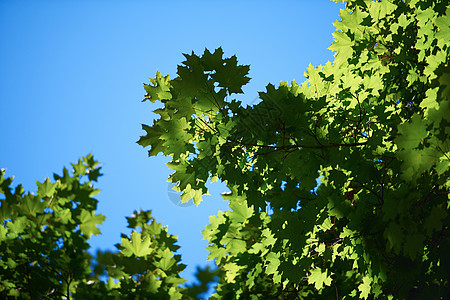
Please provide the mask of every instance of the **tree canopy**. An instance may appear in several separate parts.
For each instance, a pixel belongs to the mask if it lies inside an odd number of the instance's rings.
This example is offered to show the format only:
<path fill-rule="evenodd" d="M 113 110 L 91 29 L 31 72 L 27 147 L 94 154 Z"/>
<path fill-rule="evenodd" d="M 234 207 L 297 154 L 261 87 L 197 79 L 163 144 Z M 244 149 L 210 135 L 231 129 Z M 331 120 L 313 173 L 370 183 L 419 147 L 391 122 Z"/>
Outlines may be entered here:
<path fill-rule="evenodd" d="M 146 133 L 138 142 L 143 146 L 150 147 L 149 156 L 160 153 L 172 157 L 169 167 L 174 171 L 169 180 L 176 183 L 184 201 L 193 198 L 198 205 L 207 191 L 207 179 L 224 181 L 231 192 L 223 196 L 230 201 L 230 211 L 218 213 L 203 233 L 208 240 L 210 255 L 225 272 L 214 297 L 260 298 L 264 295 L 288 299 L 313 297 L 319 295 L 331 298 L 355 298 L 421 299 L 428 295 L 449 297 L 449 254 L 450 126 L 450 74 L 449 70 L 450 8 L 448 1 L 386 1 L 348 1 L 335 25 L 334 42 L 328 49 L 336 52 L 334 61 L 318 67 L 310 65 L 305 73 L 307 80 L 301 84 L 281 82 L 279 86 L 268 85 L 256 105 L 246 107 L 236 98 L 248 80 L 249 67 L 238 64 L 235 56 L 224 58 L 222 49 L 206 50 L 203 55 L 187 54 L 174 79 L 157 74 L 146 87 L 146 101 L 163 103 L 164 107 L 154 111 L 161 116 L 150 126 L 142 126 Z"/>
<path fill-rule="evenodd" d="M 106 217 L 94 213 L 98 201 L 92 197 L 100 191 L 91 185 L 100 175 L 100 167 L 91 154 L 72 164 L 72 173 L 64 167 L 62 176 L 55 174 L 53 184 L 48 178 L 43 182 L 37 182 L 38 190 L 36 194 L 30 193 L 25 194 L 21 185 L 12 190 L 10 186 L 13 178 L 4 178 L 4 168 L 0 174 L 0 192 L 6 197 L 1 200 L 0 215 L 3 226 L 0 226 L 0 293 L 5 297 L 25 299 L 104 299 L 147 299 L 151 298 L 168 299 L 181 299 L 182 289 L 178 286 L 185 281 L 178 276 L 185 266 L 180 263 L 180 256 L 173 253 L 180 247 L 175 245 L 176 237 L 168 234 L 166 229 L 152 217 L 150 211 L 136 211 L 127 220 L 132 232 L 130 236 L 122 235 L 122 243 L 116 245 L 119 252 L 98 252 L 94 259 L 88 252 L 90 236 L 101 233 L 98 227 Z"/>
<path fill-rule="evenodd" d="M 396 1 L 350 0 L 341 12 L 341 20 L 335 22 L 334 43 L 328 48 L 336 53 L 333 61 L 317 67 L 310 65 L 305 73 L 306 81 L 268 85 L 256 105 L 245 106 L 238 98 L 249 79 L 249 66 L 238 64 L 236 56 L 226 58 L 222 49 L 186 54 L 173 79 L 158 72 L 145 86 L 145 101 L 162 103 L 154 112 L 160 116 L 150 125 L 142 125 L 145 133 L 138 141 L 153 156 L 161 153 L 172 158 L 168 165 L 174 172 L 169 179 L 182 194 L 183 203 L 193 199 L 198 206 L 207 193 L 206 182 L 220 180 L 230 190 L 222 195 L 230 204 L 230 210 L 213 215 L 203 233 L 208 242 L 209 258 L 215 261 L 219 271 L 199 270 L 201 285 L 182 288 L 179 274 L 184 268 L 177 253 L 176 237 L 172 236 L 145 211 L 136 212 L 128 219 L 131 235 L 123 235 L 117 253 L 100 253 L 94 258 L 87 254 L 89 236 L 100 232 L 97 227 L 105 217 L 95 214 L 97 202 L 92 184 L 100 174 L 96 161 L 89 155 L 73 165 L 72 175 L 67 169 L 52 182 L 48 179 L 38 185 L 37 195 L 25 193 L 20 186 L 11 191 L 11 179 L 0 177 L 1 206 L 0 247 L 0 292 L 9 297 L 38 298 L 136 298 L 187 299 L 196 297 L 217 274 L 220 278 L 212 299 L 397 299 L 450 298 L 450 255 L 449 217 L 450 200 L 450 4 L 446 1 L 416 0 Z"/>

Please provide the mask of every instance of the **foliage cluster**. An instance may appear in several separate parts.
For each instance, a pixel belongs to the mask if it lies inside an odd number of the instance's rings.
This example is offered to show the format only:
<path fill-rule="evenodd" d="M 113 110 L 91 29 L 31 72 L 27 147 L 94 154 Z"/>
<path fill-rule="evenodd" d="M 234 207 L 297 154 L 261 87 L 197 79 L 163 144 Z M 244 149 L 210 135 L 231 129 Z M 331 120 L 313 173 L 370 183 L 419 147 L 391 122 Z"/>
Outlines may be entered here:
<path fill-rule="evenodd" d="M 192 198 L 198 205 L 207 192 L 207 180 L 224 182 L 230 191 L 222 195 L 230 202 L 230 210 L 213 215 L 203 233 L 208 242 L 209 258 L 214 259 L 221 273 L 214 299 L 311 299 L 397 299 L 450 298 L 450 238 L 449 234 L 450 214 L 450 4 L 446 1 L 418 0 L 349 0 L 341 12 L 330 50 L 336 51 L 334 61 L 318 67 L 309 66 L 302 84 L 282 82 L 278 87 L 270 84 L 260 94 L 260 103 L 245 107 L 236 97 L 248 81 L 249 66 L 238 65 L 237 57 L 225 58 L 221 48 L 198 55 L 187 54 L 174 79 L 159 73 L 145 85 L 145 101 L 160 102 L 163 106 L 153 111 L 160 116 L 151 126 L 142 125 L 146 133 L 138 141 L 153 156 L 160 153 L 173 158 L 168 166 L 175 171 L 170 177 L 185 202 Z M 5 197 L 1 202 L 0 251 L 0 292 L 12 296 L 29 294 L 29 298 L 89 298 L 109 296 L 119 298 L 194 298 L 216 274 L 203 271 L 204 285 L 182 289 L 179 273 L 184 267 L 176 254 L 175 237 L 170 235 L 146 211 L 136 212 L 128 221 L 133 231 L 130 237 L 123 235 L 117 253 L 98 253 L 95 260 L 87 254 L 88 240 L 105 217 L 94 213 L 97 201 L 92 198 L 96 191 L 91 184 L 101 174 L 91 155 L 74 164 L 73 176 L 65 168 L 62 176 L 55 175 L 55 182 L 38 183 L 38 195 L 25 194 L 20 186 L 12 192 L 9 179 L 1 177 L 0 188 Z"/>
<path fill-rule="evenodd" d="M 104 299 L 194 299 L 208 289 L 207 283 L 213 281 L 217 273 L 207 269 L 198 271 L 199 278 L 204 280 L 200 285 L 193 284 L 184 289 L 179 286 L 186 281 L 178 275 L 186 266 L 180 263 L 182 257 L 173 253 L 180 247 L 175 245 L 177 237 L 167 233 L 167 229 L 155 221 L 149 211 L 135 211 L 131 217 L 127 217 L 128 227 L 132 229 L 130 236 L 122 235 L 122 243 L 116 245 L 118 252 L 98 252 L 94 258 L 88 253 L 90 236 L 101 233 L 97 226 L 104 222 L 105 216 L 95 213 L 98 201 L 92 197 L 100 191 L 91 185 L 101 176 L 98 163 L 91 154 L 72 164 L 72 173 L 64 167 L 62 176 L 55 174 L 53 184 L 48 177 L 44 182 L 37 182 L 38 190 L 36 194 L 30 193 L 25 194 L 21 185 L 12 190 L 10 186 L 13 178 L 4 178 L 4 168 L 0 174 L 0 193 L 6 197 L 1 200 L 0 215 L 3 224 L 0 228 L 0 295 L 4 298 L 37 299 Z"/>
<path fill-rule="evenodd" d="M 234 98 L 248 81 L 248 66 L 238 65 L 235 57 L 224 59 L 222 49 L 211 52 L 206 49 L 202 56 L 188 55 L 173 80 L 158 73 L 146 87 L 148 102 L 160 101 L 165 107 L 154 111 L 161 116 L 150 126 L 142 126 L 146 133 L 138 142 L 143 146 L 150 146 L 149 155 L 163 154 L 172 157 L 169 167 L 175 171 L 170 178 L 183 193 L 184 201 L 193 197 L 197 204 L 207 192 L 206 181 L 220 179 L 229 189 L 230 211 L 219 213 L 203 233 L 209 242 L 210 255 L 225 272 L 214 297 L 260 298 L 267 296 L 287 299 L 315 297 L 346 299 L 356 298 L 421 299 L 433 294 L 436 298 L 449 298 L 450 256 L 449 218 L 450 164 L 450 6 L 448 1 L 387 1 L 356 0 L 347 2 L 340 15 L 342 20 L 335 23 L 334 42 L 329 49 L 336 52 L 334 62 L 317 67 L 309 66 L 302 84 L 281 82 L 278 87 L 269 84 L 256 105 L 246 107 Z M 266 214 L 268 205 L 272 213 Z"/>

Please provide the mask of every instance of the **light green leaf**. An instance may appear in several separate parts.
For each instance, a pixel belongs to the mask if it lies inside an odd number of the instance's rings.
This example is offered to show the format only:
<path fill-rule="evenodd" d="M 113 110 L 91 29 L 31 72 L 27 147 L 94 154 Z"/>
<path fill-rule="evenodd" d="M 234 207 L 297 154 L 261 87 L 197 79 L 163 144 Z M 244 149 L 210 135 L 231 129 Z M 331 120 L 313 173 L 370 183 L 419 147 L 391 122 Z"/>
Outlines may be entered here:
<path fill-rule="evenodd" d="M 42 183 L 41 183 L 37 181 L 36 183 L 38 187 L 38 192 L 39 196 L 43 198 L 46 197 L 51 197 L 55 192 L 58 185 L 58 183 L 57 182 L 53 183 L 51 183 L 49 178 L 47 177 L 45 181 Z"/>
<path fill-rule="evenodd" d="M 252 216 L 254 210 L 253 207 L 248 207 L 246 201 L 243 201 L 240 203 L 233 201 L 231 202 L 230 203 L 230 207 L 233 211 L 230 215 L 230 219 L 234 222 L 240 222 L 238 223 L 244 222 L 244 221 Z"/>
<path fill-rule="evenodd" d="M 367 299 L 371 289 L 372 278 L 367 276 L 366 275 L 363 279 L 363 281 L 358 287 L 358 289 L 361 293 L 361 298 L 366 299 Z"/>
<path fill-rule="evenodd" d="M 176 262 L 176 261 L 173 256 L 173 253 L 167 248 L 160 253 L 161 259 L 153 264 L 157 267 L 165 271 L 168 271 Z M 151 249 L 147 247 L 147 250 L 143 249 L 144 245 L 140 247 L 147 252 L 144 254 L 138 256 L 143 256 L 151 253 L 152 249 Z"/>
<path fill-rule="evenodd" d="M 158 71 L 155 78 L 154 79 L 150 78 L 151 85 L 145 84 L 144 83 L 144 87 L 147 92 L 146 98 L 144 101 L 148 99 L 149 100 L 153 103 L 158 100 L 160 101 L 163 100 L 170 100 L 172 97 L 170 90 L 171 85 L 170 84 L 170 76 L 168 75 L 164 77 L 163 77 L 159 71 Z"/>
<path fill-rule="evenodd" d="M 314 284 L 315 288 L 319 290 L 325 285 L 326 286 L 327 286 L 331 285 L 332 281 L 331 275 L 333 275 L 333 273 L 332 272 L 329 276 L 328 273 L 328 269 L 323 272 L 320 268 L 316 268 L 311 270 L 310 269 L 310 274 L 308 277 L 308 283 L 310 284 Z"/>
<path fill-rule="evenodd" d="M 87 236 L 89 238 L 93 235 L 91 234 L 96 235 L 101 233 L 99 229 L 95 226 L 102 224 L 105 219 L 105 218 L 102 214 L 97 215 L 92 211 L 84 210 L 83 209 L 79 218 L 80 224 L 80 228 L 81 232 Z"/>
<path fill-rule="evenodd" d="M 141 234 L 140 234 L 135 231 L 133 231 L 131 235 L 131 242 L 130 240 L 126 238 L 122 238 L 122 245 L 123 249 L 120 251 L 126 256 L 131 256 L 133 255 L 137 257 L 142 257 L 151 254 L 153 250 L 150 246 L 151 242 L 150 237 L 147 236 L 143 239 L 141 238 Z"/>
<path fill-rule="evenodd" d="M 269 274 L 275 274 L 280 264 L 281 263 L 278 255 L 273 252 L 269 252 L 267 256 L 266 257 L 267 264 L 266 273 Z"/>

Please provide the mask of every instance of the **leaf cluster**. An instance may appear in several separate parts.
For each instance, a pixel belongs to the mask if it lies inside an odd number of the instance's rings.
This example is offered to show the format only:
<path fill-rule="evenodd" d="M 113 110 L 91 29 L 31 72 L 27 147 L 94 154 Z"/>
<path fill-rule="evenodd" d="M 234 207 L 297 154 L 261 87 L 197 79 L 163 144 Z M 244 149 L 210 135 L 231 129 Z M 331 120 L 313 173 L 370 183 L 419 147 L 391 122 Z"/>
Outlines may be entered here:
<path fill-rule="evenodd" d="M 310 65 L 305 73 L 307 80 L 301 84 L 281 82 L 279 86 L 268 85 L 256 105 L 244 107 L 236 98 L 247 81 L 248 67 L 235 64 L 235 58 L 223 59 L 221 49 L 201 55 L 187 55 L 174 80 L 159 74 L 146 86 L 146 100 L 162 102 L 163 107 L 154 111 L 161 116 L 150 126 L 142 125 L 147 133 L 138 141 L 143 147 L 150 147 L 149 156 L 161 153 L 172 157 L 169 167 L 175 171 L 170 178 L 183 193 L 183 202 L 193 198 L 198 205 L 206 191 L 207 179 L 223 181 L 231 191 L 223 196 L 230 201 L 230 210 L 211 218 L 211 223 L 203 233 L 209 244 L 210 256 L 224 272 L 214 298 L 262 298 L 299 299 L 315 297 L 346 299 L 420 299 L 432 294 L 438 299 L 449 298 L 450 261 L 447 254 L 450 250 L 449 226 L 450 190 L 450 68 L 450 6 L 447 1 L 410 0 L 406 1 L 389 1 L 354 0 L 346 2 L 346 9 L 341 11 L 341 20 L 335 23 L 334 43 L 328 48 L 335 52 L 334 61 L 318 67 Z M 214 74 L 220 74 L 227 65 L 229 82 Z M 155 94 L 164 89 L 163 98 Z"/>
<path fill-rule="evenodd" d="M 25 193 L 21 185 L 11 189 L 12 178 L 4 178 L 5 170 L 0 171 L 0 193 L 4 196 L 0 201 L 0 298 L 5 299 L 163 299 L 196 299 L 198 294 L 204 293 L 212 282 L 216 280 L 216 271 L 208 269 L 198 271 L 199 282 L 183 289 L 180 285 L 186 281 L 178 275 L 186 268 L 181 262 L 180 254 L 174 254 L 180 247 L 176 245 L 177 237 L 167 233 L 167 229 L 153 218 L 150 211 L 134 211 L 131 217 L 127 217 L 129 227 L 132 231 L 129 236 L 122 234 L 121 243 L 116 245 L 118 252 L 98 252 L 94 257 L 89 254 L 89 240 L 92 235 L 100 234 L 99 226 L 106 217 L 95 213 L 98 201 L 92 197 L 100 191 L 94 188 L 93 184 L 101 174 L 99 166 L 91 154 L 72 164 L 72 172 L 64 167 L 62 175 L 54 174 L 54 183 L 48 177 L 42 182 L 37 181 L 37 193 Z"/>

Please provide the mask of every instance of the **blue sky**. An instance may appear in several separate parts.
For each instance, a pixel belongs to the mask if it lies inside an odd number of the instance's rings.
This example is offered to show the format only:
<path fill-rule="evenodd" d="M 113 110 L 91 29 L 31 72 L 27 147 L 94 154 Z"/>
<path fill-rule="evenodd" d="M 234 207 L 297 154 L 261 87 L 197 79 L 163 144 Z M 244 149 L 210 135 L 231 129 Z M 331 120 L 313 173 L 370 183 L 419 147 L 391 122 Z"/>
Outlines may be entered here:
<path fill-rule="evenodd" d="M 175 77 L 176 67 L 183 59 L 182 53 L 203 53 L 205 47 L 212 50 L 222 46 L 226 57 L 236 54 L 240 64 L 250 64 L 250 75 L 252 79 L 238 98 L 249 105 L 269 82 L 278 85 L 281 80 L 302 82 L 304 72 L 309 64 L 318 65 L 333 60 L 332 52 L 327 49 L 332 41 L 333 26 L 343 5 L 326 0 L 310 1 L 170 1 L 92 1 L 76 0 L 58 1 L 0 0 L 0 168 L 6 168 L 8 176 L 15 176 L 14 185 L 22 183 L 27 191 L 36 191 L 36 180 L 42 181 L 84 155 L 91 153 L 102 163 L 104 175 L 96 186 L 100 190 L 98 211 L 106 216 L 106 220 L 100 228 L 103 234 L 92 238 L 91 244 L 94 249 L 113 250 L 115 244 L 120 242 L 120 232 L 128 233 L 125 217 L 140 209 L 151 209 L 154 217 L 168 227 L 169 233 L 177 235 L 183 262 L 188 265 L 184 275 L 190 281 L 196 267 L 207 263 L 207 243 L 200 232 L 208 223 L 208 217 L 228 208 L 220 193 L 226 190 L 219 184 L 212 184 L 210 194 L 199 206 L 180 207 L 172 203 L 166 180 L 171 172 L 165 164 L 169 159 L 161 156 L 148 158 L 147 150 L 135 143 L 143 133 L 141 123 L 152 125 L 154 105 L 141 102 L 145 93 L 143 84 L 158 71 Z"/>

